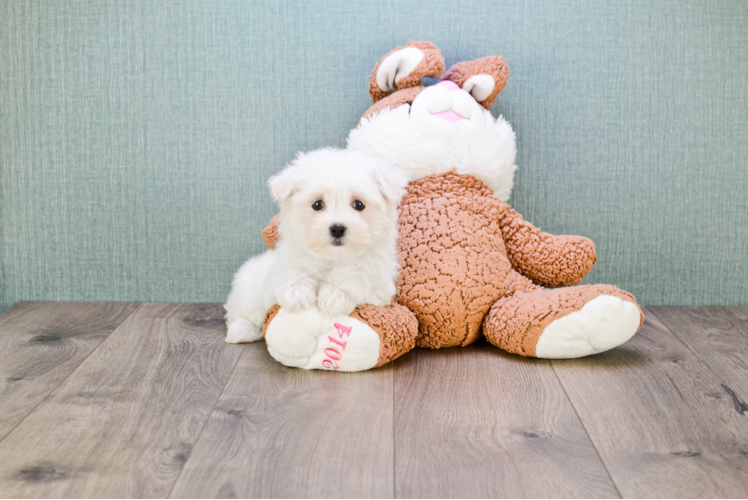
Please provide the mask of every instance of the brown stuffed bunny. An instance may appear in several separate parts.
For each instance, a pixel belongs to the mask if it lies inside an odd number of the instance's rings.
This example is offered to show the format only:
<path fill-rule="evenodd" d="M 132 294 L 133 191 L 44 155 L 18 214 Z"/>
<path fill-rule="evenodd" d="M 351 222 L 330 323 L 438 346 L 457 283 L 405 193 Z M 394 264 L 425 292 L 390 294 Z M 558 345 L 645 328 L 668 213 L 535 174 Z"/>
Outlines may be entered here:
<path fill-rule="evenodd" d="M 348 147 L 386 158 L 411 180 L 400 206 L 398 247 L 402 266 L 396 299 L 390 307 L 361 306 L 346 318 L 327 318 L 316 310 L 294 315 L 274 306 L 266 315 L 264 333 L 271 355 L 288 366 L 356 371 L 383 365 L 416 346 L 434 348 L 469 345 L 483 335 L 495 346 L 519 355 L 546 358 L 575 358 L 597 353 L 619 346 L 634 335 L 644 318 L 633 296 L 611 285 L 576 286 L 596 262 L 595 245 L 586 237 L 549 235 L 534 227 L 502 201 L 510 196 L 515 168 L 515 136 L 509 124 L 501 117 L 496 119 L 487 111 L 507 83 L 509 70 L 503 58 L 494 56 L 456 64 L 445 73 L 441 52 L 430 42 L 411 42 L 386 54 L 374 69 L 369 90 L 373 104 L 348 138 Z M 277 216 L 262 234 L 271 249 L 277 240 Z M 422 77 L 440 77 L 439 84 L 421 86 Z"/>

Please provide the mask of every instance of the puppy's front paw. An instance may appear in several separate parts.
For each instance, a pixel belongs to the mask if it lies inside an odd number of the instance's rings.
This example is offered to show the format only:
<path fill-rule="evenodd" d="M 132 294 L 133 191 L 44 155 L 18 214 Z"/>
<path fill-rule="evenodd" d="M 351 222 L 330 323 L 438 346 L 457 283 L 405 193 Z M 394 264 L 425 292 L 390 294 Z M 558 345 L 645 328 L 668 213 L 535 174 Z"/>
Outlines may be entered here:
<path fill-rule="evenodd" d="M 228 326 L 225 342 L 230 344 L 254 342 L 262 338 L 262 329 L 241 318 L 238 318 Z"/>
<path fill-rule="evenodd" d="M 278 304 L 290 312 L 307 309 L 314 306 L 316 301 L 316 294 L 315 289 L 304 283 L 295 283 L 277 291 L 276 296 Z"/>
<path fill-rule="evenodd" d="M 317 297 L 317 303 L 318 307 L 331 316 L 345 316 L 351 313 L 358 305 L 357 300 L 349 293 L 339 288 L 327 285 L 325 285 L 320 290 Z"/>

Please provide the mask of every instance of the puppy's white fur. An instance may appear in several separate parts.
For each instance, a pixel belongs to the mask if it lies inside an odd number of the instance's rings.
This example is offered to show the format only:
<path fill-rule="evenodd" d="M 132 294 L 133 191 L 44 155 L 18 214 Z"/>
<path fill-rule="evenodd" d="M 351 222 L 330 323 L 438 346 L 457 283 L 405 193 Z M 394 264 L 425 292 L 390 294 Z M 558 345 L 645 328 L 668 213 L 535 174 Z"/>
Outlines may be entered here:
<path fill-rule="evenodd" d="M 228 330 L 226 341 L 230 343 L 251 342 L 261 338 L 264 313 L 275 303 L 291 312 L 317 306 L 329 316 L 346 315 L 364 303 L 381 306 L 388 305 L 396 293 L 395 282 L 399 269 L 396 251 L 397 223 L 397 207 L 408 180 L 384 160 L 359 151 L 327 149 L 301 154 L 290 166 L 269 180 L 271 194 L 280 205 L 280 240 L 275 249 L 249 260 L 236 272 L 225 308 Z M 336 240 L 329 229 L 334 225 L 346 226 L 345 236 Z M 361 211 L 354 209 L 354 201 L 362 202 L 365 208 Z M 312 205 L 320 199 L 324 206 L 321 210 L 315 210 Z"/>

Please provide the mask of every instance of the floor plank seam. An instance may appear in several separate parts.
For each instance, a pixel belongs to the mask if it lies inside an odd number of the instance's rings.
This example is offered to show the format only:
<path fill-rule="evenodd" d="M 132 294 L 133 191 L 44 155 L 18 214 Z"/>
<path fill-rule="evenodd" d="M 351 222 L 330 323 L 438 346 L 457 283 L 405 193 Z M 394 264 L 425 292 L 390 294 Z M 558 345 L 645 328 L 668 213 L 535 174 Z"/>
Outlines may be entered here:
<path fill-rule="evenodd" d="M 238 357 L 232 369 L 214 403 L 206 418 L 204 423 L 192 447 L 177 476 L 166 498 L 171 498 L 174 489 L 178 483 L 182 473 L 186 467 L 193 454 L 193 452 L 199 441 L 213 413 L 233 374 L 241 358 L 245 351 L 246 346 L 242 344 L 242 351 Z"/>
<path fill-rule="evenodd" d="M 396 370 L 396 361 L 393 361 L 392 370 L 392 376 L 391 380 L 392 386 L 392 418 L 393 460 L 393 482 L 392 497 L 393 499 L 398 498 L 397 493 L 397 484 L 396 480 L 397 476 L 396 458 L 397 450 L 397 440 L 395 439 L 396 421 L 396 415 L 395 411 L 396 405 L 396 395 L 395 390 L 396 386 L 395 382 Z"/>
<path fill-rule="evenodd" d="M 576 408 L 563 383 L 556 371 L 552 360 L 547 360 L 563 391 L 583 429 L 589 441 L 596 453 L 603 467 L 618 495 L 622 499 L 624 498 L 615 480 L 611 474 L 606 463 L 603 459 L 584 423 L 584 422 Z"/>
<path fill-rule="evenodd" d="M 729 396 L 735 401 L 740 401 L 741 404 L 744 404 L 736 395 L 733 388 L 725 381 L 723 377 L 713 370 L 711 364 L 705 359 L 700 356 L 698 352 L 691 347 L 676 334 L 671 328 L 668 323 L 659 316 L 650 308 L 646 308 L 647 312 L 653 315 L 674 338 L 690 352 L 695 356 L 696 360 L 706 367 L 707 370 L 714 375 L 717 380 L 721 383 L 722 387 Z M 736 405 L 736 410 L 741 413 L 737 408 L 737 402 Z"/>
<path fill-rule="evenodd" d="M 8 433 L 0 438 L 0 444 L 9 436 L 40 406 L 49 398 L 51 394 L 55 391 L 74 373 L 80 368 L 91 355 L 99 349 L 101 345 L 105 343 L 115 331 L 117 331 L 126 320 L 141 307 L 141 303 L 137 303 L 131 312 L 125 316 L 119 324 L 113 329 L 109 333 L 106 338 L 93 349 L 83 358 L 77 366 L 73 369 L 32 408 Z"/>

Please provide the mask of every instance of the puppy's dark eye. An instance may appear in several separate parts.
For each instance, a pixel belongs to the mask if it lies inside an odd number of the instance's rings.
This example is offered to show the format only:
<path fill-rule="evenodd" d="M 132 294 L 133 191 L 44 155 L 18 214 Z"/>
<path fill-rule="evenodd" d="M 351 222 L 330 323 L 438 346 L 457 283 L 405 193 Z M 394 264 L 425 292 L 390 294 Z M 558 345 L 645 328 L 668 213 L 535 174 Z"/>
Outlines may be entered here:
<path fill-rule="evenodd" d="M 360 201 L 359 200 L 355 200 L 352 205 L 355 210 L 360 211 L 364 210 L 365 209 L 365 205 Z"/>
<path fill-rule="evenodd" d="M 316 211 L 322 210 L 324 207 L 324 202 L 321 200 L 317 200 L 312 204 L 312 208 Z"/>

